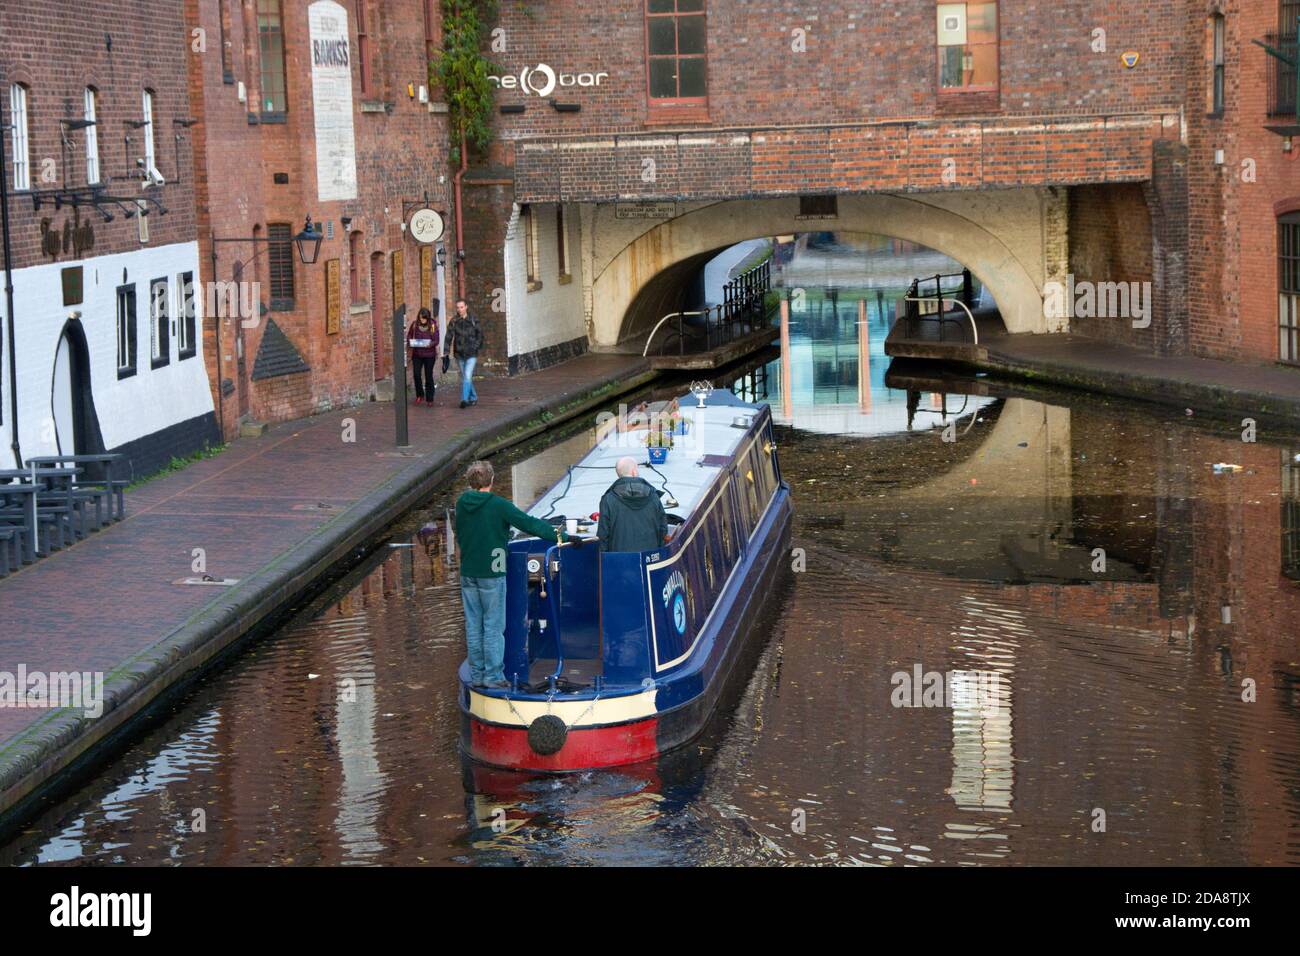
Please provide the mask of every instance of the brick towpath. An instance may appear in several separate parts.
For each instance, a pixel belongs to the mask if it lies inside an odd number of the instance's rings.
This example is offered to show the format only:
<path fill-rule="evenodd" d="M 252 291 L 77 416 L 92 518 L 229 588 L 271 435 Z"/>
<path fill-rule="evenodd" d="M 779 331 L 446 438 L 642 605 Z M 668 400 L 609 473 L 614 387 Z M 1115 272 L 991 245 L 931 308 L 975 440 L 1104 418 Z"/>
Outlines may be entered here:
<path fill-rule="evenodd" d="M 1136 349 L 1105 343 L 1075 335 L 1001 334 L 980 341 L 988 350 L 988 361 L 979 364 L 991 371 L 1113 395 L 1185 407 L 1226 416 L 1243 416 L 1282 425 L 1290 432 L 1300 431 L 1300 368 L 1244 362 L 1239 363 L 1192 357 L 1154 356 Z"/>
<path fill-rule="evenodd" d="M 274 426 L 262 437 L 235 441 L 221 454 L 127 492 L 127 519 L 0 581 L 0 672 L 104 671 L 108 701 L 104 715 L 90 721 L 80 712 L 0 707 L 0 816 L 37 791 L 51 776 L 92 751 L 109 734 L 163 692 L 266 617 L 301 594 L 334 564 L 453 475 L 465 461 L 548 411 L 560 418 L 606 401 L 652 377 L 641 357 L 589 354 L 530 375 L 481 381 L 479 405 L 461 411 L 455 385 L 440 387 L 436 407 L 410 406 L 410 455 L 395 454 L 392 403 L 372 403 Z M 194 548 L 204 549 L 208 574 L 240 580 L 234 587 L 184 586 L 171 583 L 190 574 Z M 343 442 L 344 419 L 355 421 L 355 443 Z"/>

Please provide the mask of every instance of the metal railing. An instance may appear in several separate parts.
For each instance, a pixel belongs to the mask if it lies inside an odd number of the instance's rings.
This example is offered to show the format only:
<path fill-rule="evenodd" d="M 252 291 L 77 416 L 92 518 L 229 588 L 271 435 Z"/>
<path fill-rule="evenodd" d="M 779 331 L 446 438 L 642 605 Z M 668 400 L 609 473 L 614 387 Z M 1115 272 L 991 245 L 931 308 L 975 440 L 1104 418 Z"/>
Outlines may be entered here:
<path fill-rule="evenodd" d="M 675 328 L 670 325 L 670 334 L 661 341 L 657 355 L 666 354 L 674 335 L 677 340 L 677 353 L 683 356 L 689 352 L 707 352 L 757 330 L 768 318 L 766 298 L 771 289 L 771 260 L 767 259 L 723 285 L 723 302 L 708 309 L 669 313 L 658 321 L 647 338 L 642 355 L 648 355 L 656 335 L 670 320 L 676 318 Z M 699 318 L 702 322 L 688 323 L 687 318 Z"/>
<path fill-rule="evenodd" d="M 1269 57 L 1266 68 L 1267 86 L 1267 115 L 1272 116 L 1297 116 L 1297 71 L 1295 66 L 1275 57 Z M 1298 53 L 1296 27 L 1294 22 L 1289 31 L 1278 31 L 1266 33 L 1264 43 L 1294 59 Z"/>
<path fill-rule="evenodd" d="M 974 304 L 974 284 L 970 270 L 964 270 L 960 273 L 938 274 L 913 280 L 904 297 L 905 306 L 903 320 L 906 324 L 904 328 L 908 338 L 920 338 L 922 322 L 937 322 L 939 326 L 939 341 L 945 341 L 944 332 L 947 322 L 962 326 L 960 319 L 946 315 L 945 301 L 951 301 L 965 309 L 973 330 L 976 344 L 978 344 L 978 334 L 970 307 Z M 923 304 L 933 304 L 933 309 L 922 309 Z"/>

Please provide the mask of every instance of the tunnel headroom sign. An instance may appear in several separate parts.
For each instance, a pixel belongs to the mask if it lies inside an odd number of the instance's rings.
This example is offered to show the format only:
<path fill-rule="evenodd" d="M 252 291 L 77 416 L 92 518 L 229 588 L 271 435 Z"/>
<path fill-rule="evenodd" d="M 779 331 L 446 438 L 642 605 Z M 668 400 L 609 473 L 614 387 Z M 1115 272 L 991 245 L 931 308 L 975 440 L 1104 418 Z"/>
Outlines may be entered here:
<path fill-rule="evenodd" d="M 490 80 L 497 89 L 521 92 L 525 95 L 536 95 L 542 98 L 549 97 L 558 90 L 588 89 L 600 87 L 609 77 L 608 72 L 568 72 L 558 71 L 546 63 L 539 63 L 533 66 L 525 66 L 516 74 L 491 75 Z"/>
<path fill-rule="evenodd" d="M 349 45 L 348 18 L 346 9 L 332 0 L 318 0 L 309 7 L 309 33 L 314 115 L 318 197 L 320 201 L 349 200 L 357 197 L 357 184 L 353 119 L 351 54 Z"/>

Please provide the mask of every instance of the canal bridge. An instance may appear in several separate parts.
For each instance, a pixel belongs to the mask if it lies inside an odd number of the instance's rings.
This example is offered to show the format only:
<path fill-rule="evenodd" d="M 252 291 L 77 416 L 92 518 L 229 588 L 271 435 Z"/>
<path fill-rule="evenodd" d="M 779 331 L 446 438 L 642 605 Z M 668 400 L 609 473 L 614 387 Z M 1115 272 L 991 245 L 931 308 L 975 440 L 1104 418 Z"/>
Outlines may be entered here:
<path fill-rule="evenodd" d="M 969 269 L 995 300 L 1008 333 L 1069 332 L 1071 319 L 1044 308 L 1045 290 L 1073 273 L 1157 278 L 1150 338 L 1176 351 L 1181 341 L 1186 237 L 1177 227 L 1185 215 L 1185 155 L 1177 114 L 1155 111 L 1117 115 L 1017 116 L 888 121 L 815 127 L 741 128 L 518 136 L 503 145 L 504 164 L 468 171 L 465 202 L 472 258 L 470 297 L 481 296 L 480 315 L 494 309 L 504 326 L 513 372 L 583 348 L 611 349 L 645 334 L 662 316 L 685 307 L 698 273 L 719 252 L 745 240 L 810 232 L 869 233 L 907 240 L 941 252 Z"/>

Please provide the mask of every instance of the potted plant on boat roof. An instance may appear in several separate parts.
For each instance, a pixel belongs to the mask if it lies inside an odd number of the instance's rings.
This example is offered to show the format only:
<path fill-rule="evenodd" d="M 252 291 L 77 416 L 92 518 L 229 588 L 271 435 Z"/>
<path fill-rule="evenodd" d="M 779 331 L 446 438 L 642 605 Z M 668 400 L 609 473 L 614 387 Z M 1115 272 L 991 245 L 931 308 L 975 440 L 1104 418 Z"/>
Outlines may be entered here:
<path fill-rule="evenodd" d="M 667 408 L 666 412 L 668 419 L 670 434 L 679 435 L 686 435 L 688 426 L 682 414 L 678 400 L 674 399 Z"/>
<path fill-rule="evenodd" d="M 663 464 L 666 460 L 669 451 L 673 445 L 672 425 L 668 419 L 658 419 L 649 430 L 645 439 L 651 464 Z"/>

